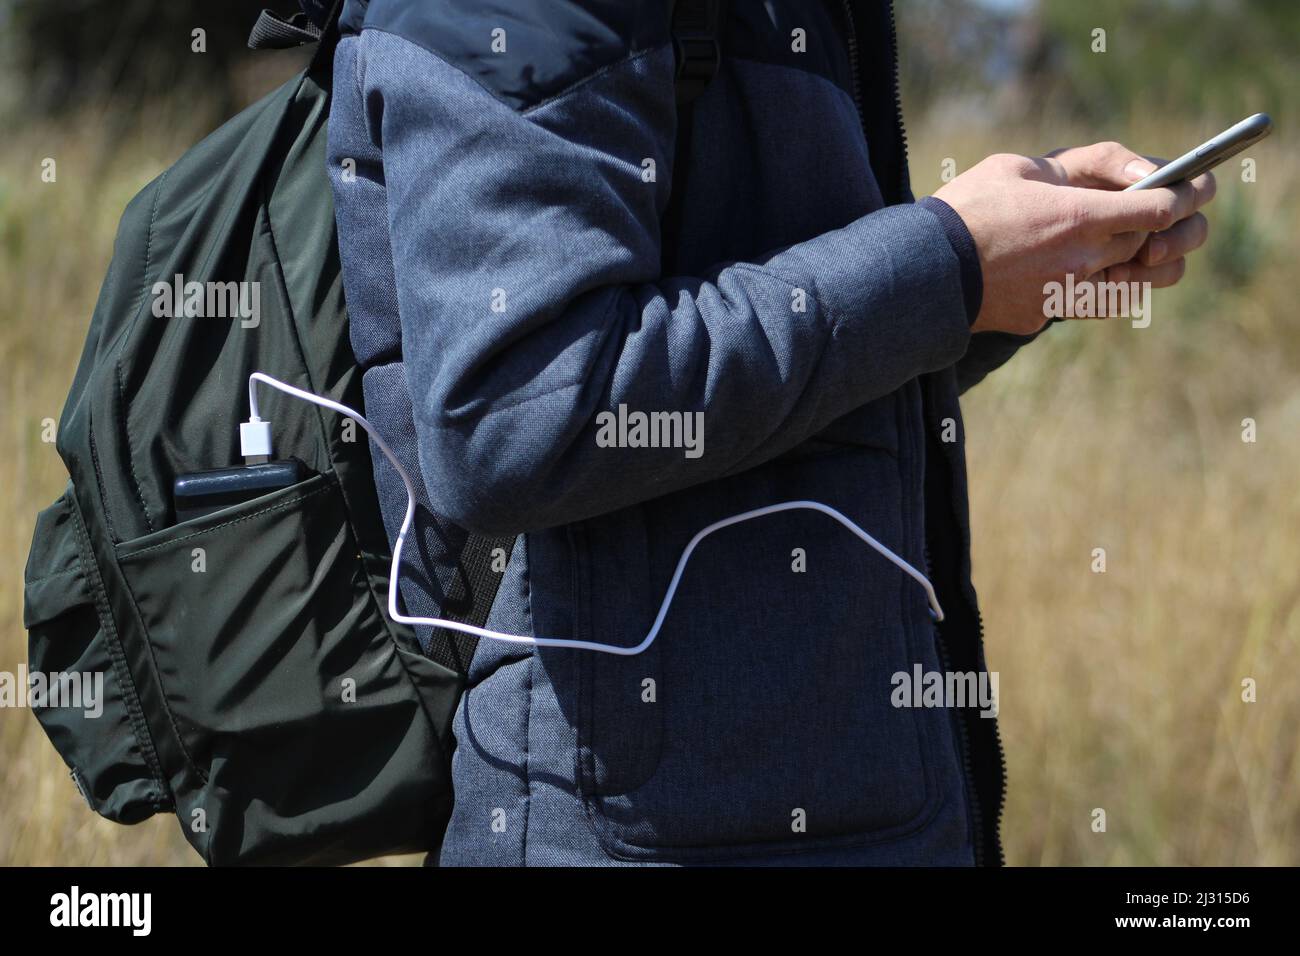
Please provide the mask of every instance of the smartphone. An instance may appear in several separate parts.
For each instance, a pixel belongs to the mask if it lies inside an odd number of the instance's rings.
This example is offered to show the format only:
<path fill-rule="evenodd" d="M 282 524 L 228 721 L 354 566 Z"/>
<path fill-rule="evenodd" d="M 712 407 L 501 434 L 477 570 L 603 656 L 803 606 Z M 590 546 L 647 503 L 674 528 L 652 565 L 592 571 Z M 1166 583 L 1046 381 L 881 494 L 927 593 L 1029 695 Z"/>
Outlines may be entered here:
<path fill-rule="evenodd" d="M 306 466 L 296 458 L 223 469 L 217 469 L 176 476 L 173 485 L 173 499 L 177 523 L 191 520 L 300 482 L 306 478 Z"/>
<path fill-rule="evenodd" d="M 1130 186 L 1124 191 L 1149 189 L 1172 185 L 1185 180 L 1189 180 L 1211 169 L 1267 136 L 1272 130 L 1271 118 L 1266 113 L 1257 113 L 1241 121 L 1199 146 L 1176 159 L 1161 166 Z"/>

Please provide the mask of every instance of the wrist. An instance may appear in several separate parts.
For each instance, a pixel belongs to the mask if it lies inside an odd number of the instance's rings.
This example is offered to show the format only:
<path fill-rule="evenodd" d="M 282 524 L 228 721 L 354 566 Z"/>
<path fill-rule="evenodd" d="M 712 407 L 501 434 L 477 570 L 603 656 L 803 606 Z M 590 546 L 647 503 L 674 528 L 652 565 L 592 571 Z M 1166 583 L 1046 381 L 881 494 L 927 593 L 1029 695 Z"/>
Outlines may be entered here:
<path fill-rule="evenodd" d="M 922 198 L 918 204 L 933 213 L 938 219 L 958 261 L 963 297 L 968 323 L 973 331 L 981 308 L 983 296 L 983 276 L 976 245 L 973 237 L 961 216 L 945 201 L 934 196 Z"/>

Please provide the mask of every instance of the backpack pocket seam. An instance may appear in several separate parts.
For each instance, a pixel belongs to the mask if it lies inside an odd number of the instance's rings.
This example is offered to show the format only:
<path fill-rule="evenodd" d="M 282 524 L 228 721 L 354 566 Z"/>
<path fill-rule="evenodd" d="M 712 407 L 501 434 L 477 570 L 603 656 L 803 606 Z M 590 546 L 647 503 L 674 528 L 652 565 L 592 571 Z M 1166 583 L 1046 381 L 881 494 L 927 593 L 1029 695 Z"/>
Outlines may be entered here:
<path fill-rule="evenodd" d="M 335 486 L 335 482 L 329 481 L 320 487 L 258 510 L 210 527 L 196 530 L 180 537 L 171 539 L 136 550 L 125 550 L 118 553 L 119 560 L 128 560 L 158 550 L 170 547 L 185 541 L 220 530 L 263 515 L 288 508 L 330 490 Z"/>
<path fill-rule="evenodd" d="M 156 751 L 131 670 L 121 643 L 121 637 L 112 614 L 106 587 L 103 582 L 75 496 L 70 496 L 69 507 L 78 544 L 82 569 L 90 588 L 92 600 L 104 631 L 105 643 L 126 705 L 130 723 L 158 790 L 154 797 L 154 806 L 156 813 L 171 810 L 170 791 L 163 773 L 159 756 Z"/>

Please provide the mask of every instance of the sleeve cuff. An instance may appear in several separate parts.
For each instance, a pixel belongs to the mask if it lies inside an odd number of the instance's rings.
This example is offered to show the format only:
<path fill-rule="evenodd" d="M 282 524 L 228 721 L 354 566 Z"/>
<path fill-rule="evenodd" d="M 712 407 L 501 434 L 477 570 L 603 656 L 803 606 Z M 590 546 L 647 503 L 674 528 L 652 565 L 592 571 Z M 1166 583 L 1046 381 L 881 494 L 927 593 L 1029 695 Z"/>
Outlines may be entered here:
<path fill-rule="evenodd" d="M 972 335 L 966 318 L 959 262 L 935 213 L 908 202 L 874 211 L 845 226 L 789 248 L 771 264 L 790 256 L 787 274 L 798 275 L 797 284 L 811 283 L 815 296 L 833 318 L 833 333 L 838 355 L 850 355 L 863 383 L 886 381 L 903 372 L 898 383 L 920 374 L 945 368 L 962 359 Z"/>
<path fill-rule="evenodd" d="M 929 195 L 917 203 L 936 215 L 959 262 L 961 285 L 968 323 L 973 326 L 981 308 L 983 291 L 982 272 L 975 243 L 966 225 L 957 212 L 945 202 Z"/>

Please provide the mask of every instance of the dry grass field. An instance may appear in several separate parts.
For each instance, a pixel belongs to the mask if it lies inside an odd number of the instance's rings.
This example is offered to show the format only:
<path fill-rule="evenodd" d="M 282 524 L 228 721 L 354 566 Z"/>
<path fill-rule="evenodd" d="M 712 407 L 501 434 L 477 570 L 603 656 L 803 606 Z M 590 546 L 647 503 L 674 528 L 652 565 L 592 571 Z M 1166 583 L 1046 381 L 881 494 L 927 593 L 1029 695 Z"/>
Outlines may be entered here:
<path fill-rule="evenodd" d="M 1197 256 L 1183 286 L 1156 294 L 1150 328 L 1134 329 L 1127 321 L 1077 322 L 1055 328 L 966 398 L 975 545 L 975 579 L 984 610 L 990 666 L 1001 673 L 1001 714 L 1010 775 L 1003 834 L 1011 864 L 1296 864 L 1300 862 L 1300 355 L 1294 281 L 1300 250 L 1300 171 L 1294 143 L 1278 135 L 1257 149 L 1258 182 L 1241 183 L 1235 166 L 1224 167 L 1212 216 L 1211 248 Z M 26 656 L 21 578 L 35 515 L 59 494 L 66 478 L 53 446 L 41 441 L 42 419 L 58 418 L 110 252 L 117 217 L 132 194 L 202 134 L 199 120 L 178 111 L 126 136 L 102 114 L 48 128 L 25 128 L 0 138 L 0 603 L 0 669 L 13 671 Z M 0 864 L 197 864 L 170 817 L 126 829 L 98 819 L 87 810 L 30 712 L 0 709 Z M 918 196 L 935 190 L 945 156 L 964 169 L 987 153 L 1012 148 L 1026 152 L 1103 138 L 1094 131 L 943 131 L 912 123 L 912 174 Z M 1173 152 L 1213 131 L 1168 125 L 1106 132 L 1144 150 Z M 40 182 L 42 158 L 58 159 L 57 183 Z M 1245 677 L 1258 684 L 1257 702 L 1240 699 Z M 1092 832 L 1093 809 L 1106 810 L 1106 833 Z M 1241 441 L 1245 418 L 1256 420 L 1257 442 Z M 1096 547 L 1106 549 L 1106 573 L 1091 571 Z"/>
<path fill-rule="evenodd" d="M 1129 321 L 1080 321 L 1054 327 L 964 399 L 973 508 L 974 574 L 985 619 L 990 666 L 1001 673 L 1001 715 L 1010 773 L 1004 829 L 1009 863 L 1032 865 L 1300 864 L 1300 331 L 1293 283 L 1300 250 L 1300 170 L 1286 141 L 1278 137 L 1255 148 L 1257 182 L 1245 183 L 1235 162 L 1220 168 L 1209 246 L 1194 257 L 1183 284 L 1155 294 L 1150 327 L 1134 328 Z M 1098 131 L 941 136 L 915 129 L 912 172 L 917 195 L 936 189 L 941 158 L 953 155 L 961 170 L 989 153 L 1014 147 L 1026 153 L 1104 138 Z M 1107 131 L 1139 150 L 1173 155 L 1215 130 L 1148 123 L 1136 129 Z M 1106 833 L 1091 830 L 1093 809 L 1106 810 Z M 1257 702 L 1242 702 L 1244 678 L 1256 681 Z M 1106 551 L 1106 573 L 1092 572 L 1095 548 Z M 1241 440 L 1246 418 L 1256 422 L 1256 442 Z"/>

